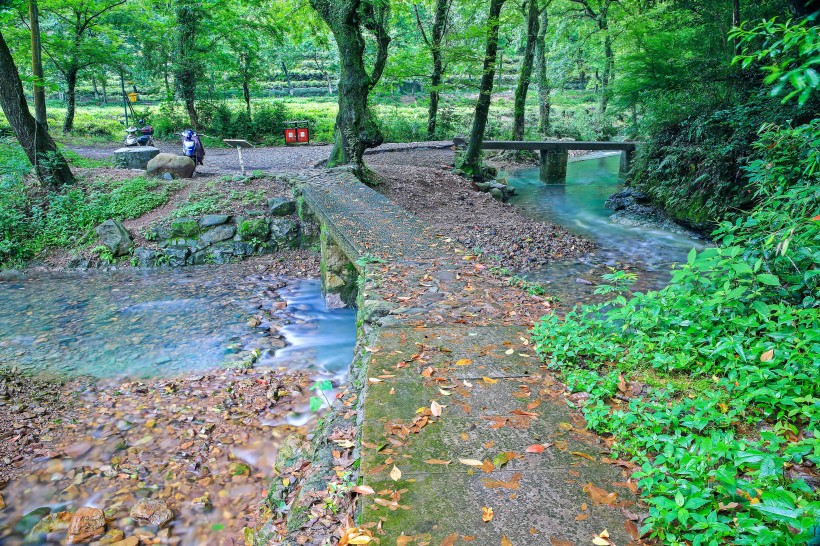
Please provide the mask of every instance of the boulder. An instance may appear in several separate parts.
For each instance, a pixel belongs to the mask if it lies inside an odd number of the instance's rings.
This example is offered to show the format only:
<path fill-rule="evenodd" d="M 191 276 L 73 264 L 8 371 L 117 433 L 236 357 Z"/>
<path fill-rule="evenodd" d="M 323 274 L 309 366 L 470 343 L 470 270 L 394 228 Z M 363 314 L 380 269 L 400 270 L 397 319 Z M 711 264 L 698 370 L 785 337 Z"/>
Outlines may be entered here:
<path fill-rule="evenodd" d="M 296 222 L 288 218 L 275 218 L 270 221 L 270 239 L 277 247 L 291 247 L 298 246 L 299 227 Z"/>
<path fill-rule="evenodd" d="M 209 214 L 202 217 L 199 221 L 199 225 L 201 228 L 205 228 L 217 226 L 225 224 L 230 220 L 230 216 L 226 215 L 213 214 Z"/>
<path fill-rule="evenodd" d="M 114 256 L 122 256 L 128 253 L 133 246 L 133 242 L 129 233 L 118 220 L 109 219 L 96 228 L 96 233 L 100 239 L 100 242 L 108 248 Z"/>
<path fill-rule="evenodd" d="M 634 204 L 645 203 L 649 201 L 649 195 L 633 188 L 626 188 L 610 196 L 606 201 L 605 206 L 610 209 L 617 211 L 627 209 Z"/>
<path fill-rule="evenodd" d="M 185 265 L 190 252 L 189 248 L 185 246 L 171 246 L 163 250 L 167 257 L 168 263 L 171 267 L 181 267 Z"/>
<path fill-rule="evenodd" d="M 160 150 L 152 146 L 141 146 L 139 147 L 126 147 L 120 148 L 114 151 L 115 164 L 119 168 L 145 170 L 152 159 L 160 154 Z"/>
<path fill-rule="evenodd" d="M 268 200 L 268 204 L 271 216 L 288 216 L 294 214 L 296 211 L 296 201 L 275 197 Z"/>
<path fill-rule="evenodd" d="M 75 544 L 87 541 L 92 538 L 103 534 L 105 530 L 105 515 L 101 509 L 89 507 L 81 507 L 73 515 L 68 529 L 67 540 L 67 544 Z"/>
<path fill-rule="evenodd" d="M 139 267 L 143 268 L 154 267 L 158 253 L 154 250 L 146 248 L 137 248 L 134 253 L 134 256 L 136 259 Z"/>
<path fill-rule="evenodd" d="M 248 241 L 254 239 L 261 241 L 267 240 L 270 233 L 270 227 L 266 219 L 253 219 L 245 220 L 238 224 L 238 234 L 243 241 Z"/>
<path fill-rule="evenodd" d="M 169 523 L 174 519 L 173 513 L 163 500 L 157 499 L 149 499 L 145 498 L 140 500 L 132 508 L 130 512 L 130 517 L 140 524 L 148 524 L 159 527 L 163 527 Z"/>
<path fill-rule="evenodd" d="M 188 157 L 165 153 L 160 153 L 149 161 L 146 167 L 146 174 L 150 176 L 159 176 L 169 172 L 174 178 L 192 178 L 196 167 L 194 161 Z"/>
<path fill-rule="evenodd" d="M 236 234 L 236 226 L 224 224 L 215 227 L 203 233 L 200 237 L 200 241 L 208 245 L 210 245 L 222 241 L 230 239 Z"/>

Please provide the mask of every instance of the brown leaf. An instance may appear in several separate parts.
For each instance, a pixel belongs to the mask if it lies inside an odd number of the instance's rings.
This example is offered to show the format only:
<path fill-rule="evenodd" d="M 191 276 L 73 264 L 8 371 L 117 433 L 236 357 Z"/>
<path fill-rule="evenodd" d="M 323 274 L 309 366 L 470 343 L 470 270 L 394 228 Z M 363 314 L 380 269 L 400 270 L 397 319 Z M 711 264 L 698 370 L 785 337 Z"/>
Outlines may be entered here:
<path fill-rule="evenodd" d="M 503 488 L 504 489 L 520 489 L 520 482 L 522 475 L 519 471 L 513 475 L 509 481 L 505 481 L 484 479 L 482 481 L 483 485 L 488 488 L 493 489 Z"/>
<path fill-rule="evenodd" d="M 760 361 L 765 362 L 769 362 L 773 360 L 774 354 L 774 349 L 770 349 L 762 354 L 760 357 Z"/>
<path fill-rule="evenodd" d="M 550 540 L 551 546 L 575 546 L 573 542 L 555 537 L 551 537 Z"/>
<path fill-rule="evenodd" d="M 352 492 L 357 493 L 363 495 L 370 495 L 375 493 L 375 492 L 371 487 L 364 485 L 360 485 L 352 488 L 351 489 Z"/>
<path fill-rule="evenodd" d="M 616 492 L 608 492 L 598 487 L 591 483 L 589 483 L 584 486 L 583 490 L 589 495 L 593 503 L 597 505 L 612 505 L 616 503 L 618 495 Z"/>
<path fill-rule="evenodd" d="M 501 546 L 513 546 L 513 545 L 510 539 L 506 536 L 502 536 L 501 541 Z"/>
<path fill-rule="evenodd" d="M 580 514 L 575 517 L 575 521 L 582 521 L 588 518 L 588 514 Z"/>
<path fill-rule="evenodd" d="M 596 460 L 595 457 L 586 453 L 576 451 L 572 451 L 571 454 L 575 456 L 581 457 L 589 460 L 594 461 Z"/>
<path fill-rule="evenodd" d="M 634 521 L 626 520 L 624 525 L 626 530 L 630 535 L 634 539 L 639 539 L 641 535 L 638 525 Z"/>
<path fill-rule="evenodd" d="M 442 465 L 448 465 L 452 462 L 450 460 L 430 459 L 423 461 L 427 464 Z"/>
<path fill-rule="evenodd" d="M 458 533 L 453 533 L 449 535 L 448 535 L 441 541 L 440 546 L 454 546 L 456 542 L 458 539 Z"/>

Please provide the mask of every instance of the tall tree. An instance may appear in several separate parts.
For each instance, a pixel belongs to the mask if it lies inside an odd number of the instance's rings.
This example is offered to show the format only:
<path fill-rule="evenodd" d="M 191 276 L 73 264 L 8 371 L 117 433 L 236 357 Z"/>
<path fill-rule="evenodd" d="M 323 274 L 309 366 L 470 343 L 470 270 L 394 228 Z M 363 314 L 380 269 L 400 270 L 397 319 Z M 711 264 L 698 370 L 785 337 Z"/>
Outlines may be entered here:
<path fill-rule="evenodd" d="M 52 0 L 43 3 L 44 12 L 48 12 L 51 23 L 49 31 L 43 39 L 43 48 L 65 80 L 66 86 L 66 114 L 62 130 L 69 133 L 73 128 L 76 105 L 76 89 L 79 72 L 92 65 L 106 62 L 113 45 L 109 39 L 104 39 L 104 16 L 112 10 L 126 2 L 126 0 Z"/>
<path fill-rule="evenodd" d="M 198 42 L 201 20 L 204 15 L 204 11 L 198 2 L 191 2 L 184 0 L 177 0 L 174 10 L 178 35 L 176 55 L 174 59 L 174 73 L 175 81 L 189 117 L 190 124 L 195 130 L 199 130 L 199 120 L 195 102 L 199 78 L 202 73 L 202 67 L 201 49 Z"/>
<path fill-rule="evenodd" d="M 432 65 L 430 95 L 430 102 L 428 110 L 428 122 L 427 129 L 428 139 L 432 140 L 435 135 L 440 91 L 444 70 L 443 52 L 442 48 L 447 31 L 452 0 L 436 0 L 435 11 L 430 36 L 428 37 L 419 12 L 418 4 L 413 5 L 418 27 L 425 43 L 430 51 L 432 59 Z"/>
<path fill-rule="evenodd" d="M 74 178 L 70 168 L 43 124 L 38 123 L 30 113 L 23 89 L 20 77 L 10 51 L 3 36 L 0 31 L 0 105 L 18 140 L 42 183 L 47 185 L 58 186 L 73 182 Z"/>
<path fill-rule="evenodd" d="M 35 118 L 38 123 L 44 125 L 47 130 L 47 117 L 45 97 L 44 78 L 42 59 L 41 35 L 39 21 L 39 13 L 37 0 L 29 0 L 29 22 L 30 26 L 31 42 L 33 86 L 33 96 L 35 108 Z"/>
<path fill-rule="evenodd" d="M 483 142 L 492 94 L 499 39 L 500 13 L 506 0 L 491 0 L 487 25 L 487 34 L 482 76 L 469 143 L 461 167 L 467 173 L 474 176 L 481 176 L 481 146 Z"/>
<path fill-rule="evenodd" d="M 376 147 L 383 142 L 383 136 L 368 105 L 369 93 L 381 78 L 387 58 L 388 47 L 391 39 L 388 30 L 390 11 L 389 0 L 310 0 L 311 5 L 329 27 L 335 38 L 339 51 L 340 63 L 339 106 L 334 133 L 334 145 L 327 165 L 354 164 L 363 173 L 363 155 L 366 148 Z M 376 47 L 372 70 L 368 73 L 365 67 L 365 30 L 372 34 Z"/>
<path fill-rule="evenodd" d="M 514 97 L 514 113 L 512 140 L 523 140 L 525 128 L 525 107 L 526 99 L 532 74 L 535 51 L 539 34 L 539 18 L 540 12 L 537 0 L 527 0 L 526 5 L 527 32 L 524 50 Z"/>
<path fill-rule="evenodd" d="M 539 123 L 538 132 L 543 136 L 547 136 L 549 132 L 549 122 L 551 106 L 550 99 L 551 88 L 547 70 L 546 45 L 546 33 L 549 22 L 548 2 L 541 11 L 538 32 L 536 42 L 535 68 L 538 97 Z"/>
<path fill-rule="evenodd" d="M 605 114 L 608 105 L 610 84 L 612 79 L 614 64 L 614 54 L 611 34 L 609 29 L 610 9 L 619 0 L 570 0 L 580 6 L 579 11 L 582 15 L 595 23 L 597 29 L 603 36 L 604 61 L 600 76 L 599 101 L 599 111 L 601 115 Z"/>

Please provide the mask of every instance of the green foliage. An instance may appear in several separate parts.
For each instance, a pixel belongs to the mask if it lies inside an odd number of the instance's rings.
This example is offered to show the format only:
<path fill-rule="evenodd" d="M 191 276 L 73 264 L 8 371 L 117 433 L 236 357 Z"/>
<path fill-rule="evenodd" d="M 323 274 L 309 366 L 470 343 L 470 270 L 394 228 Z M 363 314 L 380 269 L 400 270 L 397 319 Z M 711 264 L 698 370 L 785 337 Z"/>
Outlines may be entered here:
<path fill-rule="evenodd" d="M 180 218 L 172 221 L 169 229 L 173 237 L 176 237 L 192 239 L 198 237 L 200 230 L 197 221 L 189 218 Z"/>
<path fill-rule="evenodd" d="M 237 233 L 243 241 L 255 240 L 266 240 L 270 232 L 270 227 L 268 223 L 265 219 L 262 218 L 258 219 L 251 219 L 242 221 L 237 227 Z"/>
<path fill-rule="evenodd" d="M 38 186 L 29 186 L 24 176 L 31 168 L 18 148 L 0 143 L 0 267 L 18 266 L 52 247 L 69 248 L 85 245 L 93 239 L 93 228 L 109 218 L 122 219 L 135 218 L 166 203 L 172 190 L 176 187 L 175 183 L 140 177 L 122 180 L 100 178 L 56 191 L 46 191 Z"/>
<path fill-rule="evenodd" d="M 687 263 L 673 270 L 673 281 L 661 291 L 617 296 L 607 303 L 577 307 L 563 319 L 547 316 L 534 329 L 536 349 L 552 367 L 565 372 L 568 387 L 591 393 L 583 409 L 591 429 L 616 435 L 615 455 L 630 457 L 641 466 L 635 475 L 651 511 L 644 528 L 664 544 L 805 544 L 820 516 L 818 496 L 803 480 L 787 472 L 792 465 L 820 463 L 820 385 L 815 374 L 820 365 L 820 302 L 818 298 L 820 253 L 820 121 L 793 129 L 767 126 L 754 146 L 760 157 L 745 169 L 761 204 L 745 218 L 723 223 L 715 233 L 722 246 L 688 254 Z M 610 398 L 618 392 L 618 376 L 642 379 L 657 386 L 624 405 L 609 405 Z M 626 290 L 624 273 L 610 275 L 611 291 Z M 710 386 L 686 389 L 692 381 L 709 380 Z"/>

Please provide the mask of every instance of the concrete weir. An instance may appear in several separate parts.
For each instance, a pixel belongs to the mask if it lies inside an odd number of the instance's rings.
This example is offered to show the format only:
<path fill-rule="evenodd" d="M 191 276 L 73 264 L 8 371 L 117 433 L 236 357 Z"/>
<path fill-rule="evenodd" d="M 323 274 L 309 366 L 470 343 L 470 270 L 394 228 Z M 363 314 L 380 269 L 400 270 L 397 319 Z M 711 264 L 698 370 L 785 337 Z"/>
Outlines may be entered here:
<path fill-rule="evenodd" d="M 597 500 L 593 488 L 617 492 L 619 502 L 629 504 L 633 498 L 628 488 L 615 489 L 613 482 L 624 482 L 623 471 L 617 466 L 600 462 L 606 447 L 565 404 L 555 380 L 541 365 L 528 340 L 528 324 L 498 298 L 499 285 L 490 283 L 467 251 L 356 179 L 349 171 L 339 169 L 309 174 L 299 182 L 300 202 L 321 225 L 323 254 L 338 278 L 338 266 L 357 276 L 358 343 L 348 389 L 356 394 L 355 402 L 329 417 L 319 441 L 314 443 L 314 460 L 335 449 L 329 437 L 335 431 L 355 427 L 359 479 L 377 493 L 359 497 L 356 524 L 372 531 L 382 546 L 401 544 L 501 544 L 504 536 L 515 546 L 563 541 L 586 545 L 606 530 L 615 545 L 631 542 L 619 504 Z M 321 478 L 301 486 L 300 498 L 289 507 L 287 544 L 322 544 L 325 538 L 301 531 L 313 503 L 320 502 Z M 334 473 L 332 461 L 327 463 L 326 477 Z M 328 290 L 337 281 L 329 275 Z"/>

